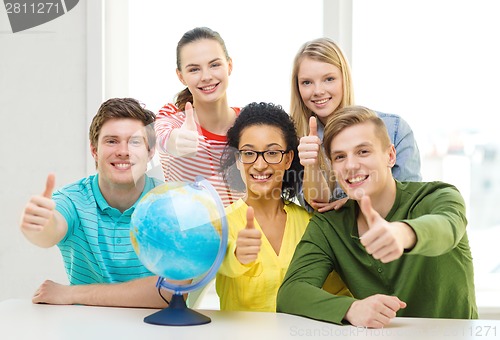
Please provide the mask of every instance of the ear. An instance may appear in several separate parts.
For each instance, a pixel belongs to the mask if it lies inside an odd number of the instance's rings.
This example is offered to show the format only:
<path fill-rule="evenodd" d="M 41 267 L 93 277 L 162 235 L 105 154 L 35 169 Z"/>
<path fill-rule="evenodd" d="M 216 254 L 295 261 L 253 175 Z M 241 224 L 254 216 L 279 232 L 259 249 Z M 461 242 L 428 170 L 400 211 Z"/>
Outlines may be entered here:
<path fill-rule="evenodd" d="M 98 159 L 97 152 L 97 147 L 94 147 L 91 142 L 90 145 L 90 149 L 93 159 L 94 157 L 94 159 L 96 163 Z"/>
<path fill-rule="evenodd" d="M 290 168 L 293 161 L 294 156 L 294 152 L 292 149 L 285 154 L 286 159 L 285 157 L 286 162 L 285 165 L 286 170 L 288 170 Z"/>
<path fill-rule="evenodd" d="M 230 76 L 232 72 L 233 67 L 233 63 L 232 58 L 229 58 L 228 63 L 228 75 Z"/>
<path fill-rule="evenodd" d="M 238 152 L 235 152 L 234 154 L 235 160 L 235 164 L 238 170 L 241 170 L 242 163 L 238 160 Z"/>
<path fill-rule="evenodd" d="M 176 68 L 176 73 L 179 80 L 183 85 L 187 86 L 182 74 L 183 73 Z"/>
<path fill-rule="evenodd" d="M 388 149 L 388 167 L 392 168 L 395 165 L 396 161 L 396 150 L 393 144 L 392 143 Z"/>
<path fill-rule="evenodd" d="M 150 148 L 148 152 L 148 161 L 151 161 L 153 158 L 155 154 L 155 146 L 154 146 L 150 147 Z"/>

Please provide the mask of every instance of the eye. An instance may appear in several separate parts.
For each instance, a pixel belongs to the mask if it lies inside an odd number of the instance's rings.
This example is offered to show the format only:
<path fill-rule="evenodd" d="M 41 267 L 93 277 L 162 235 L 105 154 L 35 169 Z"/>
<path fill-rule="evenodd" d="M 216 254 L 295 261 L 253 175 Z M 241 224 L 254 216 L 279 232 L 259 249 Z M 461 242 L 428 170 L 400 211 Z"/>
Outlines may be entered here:
<path fill-rule="evenodd" d="M 311 84 L 311 81 L 307 80 L 305 80 L 301 82 L 302 85 L 307 86 Z"/>
<path fill-rule="evenodd" d="M 341 161 L 346 157 L 343 155 L 335 155 L 333 159 L 333 161 Z"/>
<path fill-rule="evenodd" d="M 281 154 L 282 153 L 278 151 L 268 150 L 270 151 L 266 151 L 266 154 L 272 157 L 275 157 Z"/>
<path fill-rule="evenodd" d="M 141 146 L 145 143 L 142 142 L 144 142 L 142 138 L 134 138 L 136 139 L 132 139 L 129 141 L 129 145 L 134 146 Z"/>
<path fill-rule="evenodd" d="M 200 69 L 197 67 L 191 67 L 193 68 L 189 68 L 188 71 L 190 73 L 194 73 L 199 71 Z"/>
<path fill-rule="evenodd" d="M 254 157 L 256 153 L 255 151 L 246 150 L 248 151 L 243 150 L 245 151 L 241 151 L 241 155 L 245 157 L 249 157 L 247 158 Z"/>
<path fill-rule="evenodd" d="M 215 63 L 213 63 L 209 66 L 212 68 L 216 68 L 221 66 L 221 63 L 217 62 Z"/>
<path fill-rule="evenodd" d="M 118 143 L 117 140 L 113 139 L 107 139 L 103 142 L 106 144 L 112 145 Z"/>
<path fill-rule="evenodd" d="M 366 149 L 360 149 L 358 152 L 359 154 L 363 156 L 368 155 L 370 154 L 370 150 Z"/>
<path fill-rule="evenodd" d="M 335 81 L 335 78 L 333 77 L 327 77 L 326 80 L 326 82 L 331 82 Z"/>

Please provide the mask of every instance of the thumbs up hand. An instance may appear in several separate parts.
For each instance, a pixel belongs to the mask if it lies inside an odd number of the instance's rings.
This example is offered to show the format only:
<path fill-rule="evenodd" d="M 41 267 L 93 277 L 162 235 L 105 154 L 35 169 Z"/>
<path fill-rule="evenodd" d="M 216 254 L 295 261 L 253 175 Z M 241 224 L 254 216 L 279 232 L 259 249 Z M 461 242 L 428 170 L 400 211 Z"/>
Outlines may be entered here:
<path fill-rule="evenodd" d="M 260 251 L 261 243 L 261 232 L 255 228 L 254 223 L 254 211 L 252 207 L 248 207 L 247 214 L 246 216 L 247 220 L 246 228 L 242 229 L 238 234 L 236 242 L 236 246 L 235 255 L 239 262 L 243 264 L 247 264 L 252 262 L 256 260 Z"/>
<path fill-rule="evenodd" d="M 309 165 L 313 165 L 318 163 L 318 155 L 321 145 L 321 141 L 318 136 L 317 131 L 317 122 L 316 117 L 311 116 L 309 120 L 309 135 L 301 138 L 298 148 L 298 152 L 300 163 L 304 166 Z"/>
<path fill-rule="evenodd" d="M 172 137 L 175 138 L 174 149 L 171 148 L 170 152 L 176 156 L 185 157 L 192 157 L 196 156 L 198 148 L 199 142 L 198 136 L 199 138 L 198 130 L 195 118 L 195 114 L 191 103 L 187 102 L 185 108 L 185 112 L 186 118 L 184 122 L 180 128 L 172 131 Z"/>
<path fill-rule="evenodd" d="M 411 249 L 416 243 L 416 235 L 414 231 L 408 224 L 401 222 L 389 222 L 382 218 L 378 212 L 372 207 L 370 198 L 364 195 L 359 202 L 361 211 L 366 222 L 366 231 L 360 237 L 361 244 L 365 247 L 367 252 L 377 259 L 384 263 L 388 263 L 401 257 L 405 249 Z"/>
<path fill-rule="evenodd" d="M 54 214 L 56 205 L 51 196 L 55 186 L 55 174 L 49 174 L 47 178 L 45 189 L 41 195 L 33 196 L 31 198 L 23 212 L 21 220 L 21 231 L 38 232 L 44 231 L 45 227 L 52 223 L 54 219 Z"/>

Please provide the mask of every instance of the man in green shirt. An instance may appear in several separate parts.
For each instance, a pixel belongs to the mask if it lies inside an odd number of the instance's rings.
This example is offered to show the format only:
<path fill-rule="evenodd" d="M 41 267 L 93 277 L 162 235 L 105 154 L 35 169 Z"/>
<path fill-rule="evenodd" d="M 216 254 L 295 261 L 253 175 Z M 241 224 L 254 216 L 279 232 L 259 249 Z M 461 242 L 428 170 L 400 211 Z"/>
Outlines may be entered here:
<path fill-rule="evenodd" d="M 466 231 L 465 203 L 455 186 L 441 182 L 399 182 L 392 177 L 391 169 L 396 159 L 395 147 L 391 143 L 384 124 L 373 111 L 360 107 L 348 107 L 341 110 L 326 125 L 324 138 L 325 150 L 331 161 L 335 177 L 350 199 L 342 209 L 314 215 L 295 253 L 277 297 L 277 311 L 298 315 L 339 324 L 349 323 L 355 326 L 379 328 L 388 324 L 394 316 L 445 318 L 477 318 L 472 259 Z M 336 296 L 321 289 L 325 279 L 331 271 L 336 271 L 343 279 L 353 296 Z"/>

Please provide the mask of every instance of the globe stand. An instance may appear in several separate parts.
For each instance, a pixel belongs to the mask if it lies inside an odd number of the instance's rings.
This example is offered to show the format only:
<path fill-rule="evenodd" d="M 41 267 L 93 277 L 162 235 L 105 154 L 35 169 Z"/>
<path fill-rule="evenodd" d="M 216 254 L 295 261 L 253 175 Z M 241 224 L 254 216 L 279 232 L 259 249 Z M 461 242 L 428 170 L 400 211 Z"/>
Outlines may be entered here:
<path fill-rule="evenodd" d="M 211 322 L 210 318 L 187 307 L 184 298 L 182 294 L 173 294 L 169 305 L 170 306 L 159 311 L 144 318 L 144 322 L 157 325 L 178 326 L 186 326 L 206 324 Z"/>

